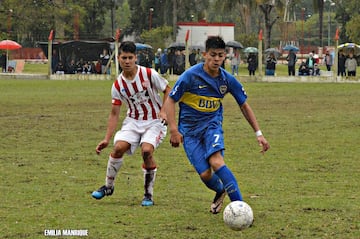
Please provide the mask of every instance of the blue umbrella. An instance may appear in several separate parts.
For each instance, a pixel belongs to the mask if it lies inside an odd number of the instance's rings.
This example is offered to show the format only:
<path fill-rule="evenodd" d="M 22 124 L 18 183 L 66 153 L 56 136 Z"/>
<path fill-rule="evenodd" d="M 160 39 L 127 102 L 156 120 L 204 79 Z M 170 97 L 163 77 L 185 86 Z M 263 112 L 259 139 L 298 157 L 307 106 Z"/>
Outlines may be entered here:
<path fill-rule="evenodd" d="M 283 50 L 287 51 L 291 51 L 291 50 L 296 52 L 299 51 L 299 48 L 293 45 L 285 45 L 287 46 L 283 47 Z"/>
<path fill-rule="evenodd" d="M 139 50 L 152 49 L 152 46 L 151 46 L 147 44 L 139 43 L 135 43 L 136 47 L 136 50 Z"/>

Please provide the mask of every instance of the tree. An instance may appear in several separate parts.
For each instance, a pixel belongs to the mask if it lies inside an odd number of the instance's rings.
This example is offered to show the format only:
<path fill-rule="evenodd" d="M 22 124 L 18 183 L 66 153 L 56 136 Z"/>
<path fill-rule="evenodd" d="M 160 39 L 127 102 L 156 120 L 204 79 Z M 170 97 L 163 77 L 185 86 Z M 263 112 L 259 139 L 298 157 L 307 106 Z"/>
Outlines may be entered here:
<path fill-rule="evenodd" d="M 321 44 L 322 48 L 323 46 L 323 20 L 324 4 L 324 0 L 313 0 L 314 11 L 318 13 L 319 13 L 319 40 Z"/>
<path fill-rule="evenodd" d="M 148 31 L 144 31 L 140 36 L 142 40 L 153 47 L 153 49 L 163 48 L 161 49 L 163 49 L 167 47 L 166 40 L 167 39 L 172 36 L 172 27 L 168 26 L 160 26 L 162 27 L 152 28 L 152 29 Z"/>
<path fill-rule="evenodd" d="M 122 34 L 135 34 L 140 41 L 142 32 L 149 31 L 150 8 L 155 9 L 152 13 L 152 29 L 164 26 L 170 26 L 173 31 L 173 39 L 175 39 L 177 30 L 177 22 L 186 21 L 198 21 L 204 19 L 210 22 L 215 21 L 235 22 L 235 39 L 239 40 L 246 35 L 257 35 L 260 28 L 264 29 L 266 47 L 270 46 L 272 32 L 278 21 L 278 16 L 283 16 L 284 4 L 285 0 L 202 0 L 69 0 L 0 0 L 0 36 L 7 37 L 20 42 L 24 47 L 34 46 L 37 41 L 46 41 L 51 29 L 55 29 L 55 39 L 59 40 L 84 39 L 93 39 L 106 38 L 114 35 L 114 28 L 122 28 Z M 336 20 L 340 30 L 340 41 L 357 41 L 356 32 L 359 32 L 356 22 L 360 7 L 360 0 L 347 0 L 343 5 L 344 0 L 330 0 L 336 4 Z M 306 5 L 307 11 L 311 3 L 319 14 L 319 28 L 317 41 L 323 45 L 323 14 L 329 0 L 292 0 L 299 10 Z M 264 13 L 264 20 L 260 17 Z"/>
<path fill-rule="evenodd" d="M 252 19 L 256 19 L 257 4 L 256 1 L 250 0 L 215 0 L 213 6 L 213 15 L 219 16 L 223 19 L 236 22 L 240 30 L 241 28 L 241 33 L 249 34 L 253 32 L 254 28 L 253 26 L 255 25 Z M 219 12 L 225 12 L 228 14 L 216 14 Z"/>
<path fill-rule="evenodd" d="M 123 31 L 129 26 L 131 22 L 130 21 L 131 16 L 130 7 L 128 0 L 118 1 L 115 0 L 115 5 L 106 13 L 105 18 L 105 23 L 102 29 L 102 35 L 107 35 L 110 31 L 113 36 L 115 35 L 116 29 L 120 29 Z"/>
<path fill-rule="evenodd" d="M 360 15 L 358 14 L 354 15 L 356 16 L 352 16 L 351 20 L 346 24 L 346 32 L 350 40 L 351 41 L 356 43 L 360 43 L 360 25 L 359 27 Z"/>
<path fill-rule="evenodd" d="M 50 27 L 54 24 L 54 19 L 51 13 L 51 6 L 47 2 L 41 1 L 34 1 L 26 0 L 22 1 L 8 0 L 4 0 L 1 2 L 0 9 L 0 29 L 1 31 L 7 33 L 7 38 L 20 42 L 24 47 L 33 45 L 34 41 L 37 41 L 48 35 Z"/>
<path fill-rule="evenodd" d="M 274 24 L 278 19 L 280 17 L 273 18 L 271 21 L 270 16 L 271 12 L 274 6 L 274 5 L 266 3 L 267 4 L 260 4 L 259 6 L 262 11 L 264 15 L 265 34 L 265 39 L 266 37 L 264 44 L 265 49 L 269 48 L 271 45 L 271 31 Z"/>
<path fill-rule="evenodd" d="M 359 26 L 358 22 L 354 19 L 358 19 L 358 15 L 360 14 L 359 8 L 360 10 L 360 2 L 357 0 L 347 0 L 345 4 L 341 4 L 344 2 L 341 0 L 334 0 L 336 8 L 336 16 L 335 18 L 339 26 L 340 32 L 340 38 L 339 42 L 341 43 L 348 42 L 355 42 L 359 43 L 360 42 L 358 38 L 356 38 L 356 31 L 360 31 Z"/>
<path fill-rule="evenodd" d="M 43 41 L 47 40 L 48 35 L 51 29 L 55 30 L 55 37 L 60 40 L 69 39 L 74 39 L 77 35 L 82 39 L 94 39 L 105 38 L 101 33 L 101 29 L 105 22 L 104 17 L 105 13 L 110 7 L 111 2 L 104 0 L 70 0 L 66 1 L 60 0 L 25 0 L 21 1 L 13 0 L 2 0 L 0 7 L 0 11 L 4 11 L 13 10 L 10 18 L 11 22 L 10 31 L 11 29 L 11 38 L 21 42 L 23 46 L 33 46 L 38 41 Z M 2 14 L 0 16 L 0 22 L 8 22 L 7 17 Z M 5 25 L 0 25 L 1 31 L 7 31 Z"/>

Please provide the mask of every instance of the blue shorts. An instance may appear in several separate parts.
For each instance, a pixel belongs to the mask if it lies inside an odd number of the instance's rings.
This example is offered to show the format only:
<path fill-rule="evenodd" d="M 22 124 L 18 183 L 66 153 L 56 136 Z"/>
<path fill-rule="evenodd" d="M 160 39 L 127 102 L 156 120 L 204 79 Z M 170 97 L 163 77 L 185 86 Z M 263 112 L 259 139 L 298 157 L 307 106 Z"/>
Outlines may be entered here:
<path fill-rule="evenodd" d="M 190 162 L 196 170 L 199 175 L 211 167 L 208 160 L 210 156 L 216 152 L 221 151 L 221 155 L 224 156 L 224 142 L 223 131 L 221 127 L 215 128 L 207 128 L 205 131 L 198 135 L 184 136 L 183 143 L 184 149 Z"/>

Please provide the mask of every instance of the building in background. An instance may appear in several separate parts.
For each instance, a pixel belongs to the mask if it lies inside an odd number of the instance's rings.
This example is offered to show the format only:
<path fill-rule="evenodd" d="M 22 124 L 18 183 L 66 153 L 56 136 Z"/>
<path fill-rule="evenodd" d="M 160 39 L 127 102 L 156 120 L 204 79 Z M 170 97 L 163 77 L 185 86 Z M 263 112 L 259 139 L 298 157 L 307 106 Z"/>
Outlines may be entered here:
<path fill-rule="evenodd" d="M 217 35 L 222 36 L 225 42 L 232 41 L 234 40 L 234 33 L 235 23 L 227 23 L 219 22 L 213 23 L 207 22 L 203 20 L 198 22 L 178 22 L 177 27 L 178 25 L 178 31 L 176 39 L 176 42 L 185 42 L 186 33 L 189 29 L 190 33 L 188 42 L 188 46 L 191 47 L 204 46 L 206 40 L 209 36 L 213 36 Z"/>

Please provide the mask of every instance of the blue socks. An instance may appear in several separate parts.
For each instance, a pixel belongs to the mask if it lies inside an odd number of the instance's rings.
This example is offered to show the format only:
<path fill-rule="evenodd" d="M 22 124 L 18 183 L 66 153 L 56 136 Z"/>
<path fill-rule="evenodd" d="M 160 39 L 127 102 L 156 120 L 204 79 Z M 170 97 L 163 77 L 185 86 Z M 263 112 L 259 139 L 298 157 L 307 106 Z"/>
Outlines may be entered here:
<path fill-rule="evenodd" d="M 221 179 L 221 180 L 228 195 L 231 201 L 243 201 L 242 196 L 236 180 L 236 179 L 233 174 L 225 164 L 224 166 L 217 170 L 212 178 L 214 178 L 215 174 L 216 175 L 218 176 L 215 178 Z"/>
<path fill-rule="evenodd" d="M 221 193 L 224 189 L 224 188 L 223 184 L 219 178 L 216 174 L 213 174 L 211 179 L 208 181 L 206 181 L 202 180 L 207 187 L 212 190 L 218 192 L 216 193 Z"/>

